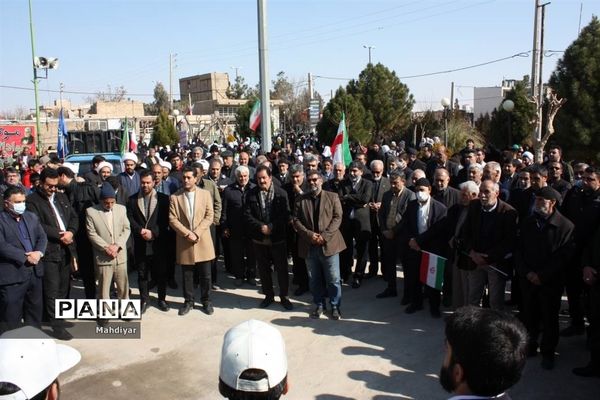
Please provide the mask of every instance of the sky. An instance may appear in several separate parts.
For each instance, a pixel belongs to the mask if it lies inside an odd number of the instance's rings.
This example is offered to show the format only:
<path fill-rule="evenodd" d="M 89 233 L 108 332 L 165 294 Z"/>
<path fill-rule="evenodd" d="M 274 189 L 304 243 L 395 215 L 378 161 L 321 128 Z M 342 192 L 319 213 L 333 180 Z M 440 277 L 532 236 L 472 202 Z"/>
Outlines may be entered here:
<path fill-rule="evenodd" d="M 338 87 L 357 77 L 368 61 L 368 46 L 372 47 L 372 61 L 394 70 L 416 99 L 415 110 L 441 109 L 440 99 L 450 96 L 451 81 L 455 83 L 455 96 L 461 105 L 473 104 L 473 86 L 499 86 L 503 79 L 519 79 L 531 73 L 531 56 L 518 56 L 472 69 L 423 77 L 411 76 L 460 68 L 497 60 L 532 50 L 535 0 L 267 0 L 268 69 L 271 80 L 282 70 L 299 90 L 306 87 L 308 72 L 314 75 L 314 88 L 327 102 Z M 162 82 L 169 89 L 169 56 L 174 53 L 173 84 L 174 99 L 179 99 L 178 78 L 210 72 L 227 72 L 233 82 L 236 67 L 249 85 L 254 86 L 259 80 L 258 53 L 257 0 L 32 0 L 36 56 L 59 57 L 59 68 L 48 72 L 48 79 L 40 80 L 40 104 L 50 104 L 59 97 L 60 84 L 65 85 L 63 97 L 79 105 L 88 96 L 111 87 L 125 86 L 129 98 L 151 103 L 155 82 Z M 28 4 L 26 0 L 0 0 L 0 112 L 13 110 L 18 107 L 33 109 L 32 60 Z M 600 0 L 553 0 L 546 8 L 544 49 L 557 51 L 544 58 L 544 81 L 548 78 L 566 47 L 577 37 L 581 21 L 582 28 L 589 23 L 593 15 L 600 15 Z"/>

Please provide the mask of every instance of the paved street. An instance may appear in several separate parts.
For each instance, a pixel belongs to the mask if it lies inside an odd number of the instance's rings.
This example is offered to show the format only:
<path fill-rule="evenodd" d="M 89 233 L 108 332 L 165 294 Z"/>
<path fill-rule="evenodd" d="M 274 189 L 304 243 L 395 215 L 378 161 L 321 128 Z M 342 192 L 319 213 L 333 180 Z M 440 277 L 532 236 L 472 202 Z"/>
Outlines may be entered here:
<path fill-rule="evenodd" d="M 170 291 L 168 299 L 173 308 L 167 314 L 150 307 L 142 321 L 142 340 L 74 340 L 69 343 L 82 352 L 82 362 L 62 377 L 62 398 L 67 400 L 82 399 L 218 399 L 218 375 L 220 350 L 223 335 L 229 327 L 250 318 L 270 322 L 280 329 L 286 342 L 288 354 L 290 389 L 286 399 L 340 400 L 345 399 L 443 399 L 449 396 L 441 389 L 437 377 L 443 354 L 443 321 L 431 319 L 427 310 L 411 315 L 403 314 L 399 298 L 375 300 L 374 295 L 385 287 L 381 278 L 367 280 L 358 291 L 344 285 L 343 294 L 343 321 L 334 321 L 324 317 L 320 321 L 307 318 L 311 308 L 309 294 L 293 299 L 295 310 L 287 313 L 277 302 L 265 311 L 257 307 L 261 297 L 254 288 L 246 286 L 234 290 L 233 281 L 221 274 L 219 278 L 224 288 L 213 293 L 215 314 L 209 317 L 197 309 L 183 317 L 177 316 L 177 308 L 181 302 L 180 291 Z M 587 362 L 584 337 L 561 339 L 555 370 L 549 372 L 540 368 L 539 359 L 529 359 L 522 381 L 510 392 L 513 399 L 594 399 L 600 390 L 600 379 L 581 379 L 571 374 L 570 369 Z M 129 279 L 138 279 L 133 273 Z"/>

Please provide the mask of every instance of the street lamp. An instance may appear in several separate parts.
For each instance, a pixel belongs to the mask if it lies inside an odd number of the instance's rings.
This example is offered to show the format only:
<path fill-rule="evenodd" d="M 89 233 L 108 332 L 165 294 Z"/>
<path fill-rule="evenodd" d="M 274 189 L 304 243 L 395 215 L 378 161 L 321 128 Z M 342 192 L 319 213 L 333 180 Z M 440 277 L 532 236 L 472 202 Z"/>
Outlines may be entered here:
<path fill-rule="evenodd" d="M 512 112 L 514 109 L 515 105 L 513 101 L 509 99 L 507 99 L 502 103 L 502 107 L 505 112 L 507 112 L 508 116 L 508 147 L 510 147 L 512 143 L 512 122 L 511 120 Z"/>
<path fill-rule="evenodd" d="M 371 53 L 375 48 L 375 46 L 369 45 L 363 45 L 363 48 L 368 49 L 369 60 L 369 64 L 371 64 Z"/>
<path fill-rule="evenodd" d="M 443 106 L 444 110 L 443 114 L 444 116 L 444 144 L 446 148 L 448 145 L 448 116 L 450 104 L 451 104 L 450 99 L 449 99 L 445 97 L 441 99 L 441 105 Z"/>

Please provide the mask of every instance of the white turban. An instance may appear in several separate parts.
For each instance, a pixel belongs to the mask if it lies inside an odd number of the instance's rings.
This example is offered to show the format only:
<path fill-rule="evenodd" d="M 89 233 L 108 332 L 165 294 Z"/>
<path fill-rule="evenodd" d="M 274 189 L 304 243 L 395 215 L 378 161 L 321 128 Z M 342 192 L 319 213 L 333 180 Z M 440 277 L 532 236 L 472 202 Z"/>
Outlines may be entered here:
<path fill-rule="evenodd" d="M 128 152 L 123 155 L 123 162 L 127 161 L 128 160 L 132 161 L 137 164 L 138 160 L 137 156 L 134 153 Z"/>
<path fill-rule="evenodd" d="M 332 153 L 331 152 L 330 146 L 325 146 L 323 150 L 322 155 L 325 157 L 331 157 Z"/>
<path fill-rule="evenodd" d="M 111 163 L 105 161 L 101 161 L 96 168 L 96 172 L 99 173 L 100 173 L 101 170 L 106 167 L 109 168 L 109 169 L 112 174 L 113 170 L 113 167 Z"/>
<path fill-rule="evenodd" d="M 169 169 L 167 170 L 171 170 L 172 166 L 171 163 L 164 161 L 161 160 L 159 164 L 160 164 L 160 166 Z"/>
<path fill-rule="evenodd" d="M 71 170 L 74 174 L 78 174 L 79 168 L 79 163 L 77 163 L 63 162 L 62 166 L 67 168 Z"/>
<path fill-rule="evenodd" d="M 528 151 L 526 151 L 522 153 L 522 158 L 528 158 L 533 161 L 534 159 L 534 157 L 532 153 Z"/>

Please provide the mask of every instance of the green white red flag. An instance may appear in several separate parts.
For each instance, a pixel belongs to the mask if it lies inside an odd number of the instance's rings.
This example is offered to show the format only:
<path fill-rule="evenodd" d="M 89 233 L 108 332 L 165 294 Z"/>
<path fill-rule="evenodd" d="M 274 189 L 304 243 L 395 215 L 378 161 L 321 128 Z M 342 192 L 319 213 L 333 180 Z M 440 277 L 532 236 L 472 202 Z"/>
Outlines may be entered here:
<path fill-rule="evenodd" d="M 249 120 L 249 127 L 252 131 L 256 131 L 261 122 L 261 104 L 260 100 L 257 100 L 254 105 L 251 112 Z"/>
<path fill-rule="evenodd" d="M 352 157 L 350 151 L 348 137 L 345 120 L 345 115 L 346 114 L 342 113 L 342 118 L 338 128 L 337 133 L 331 146 L 332 160 L 334 164 L 338 163 L 342 163 L 347 167 L 352 161 Z"/>
<path fill-rule="evenodd" d="M 445 268 L 447 259 L 432 253 L 422 251 L 421 256 L 420 277 L 420 281 L 424 284 L 438 290 L 442 289 Z"/>

